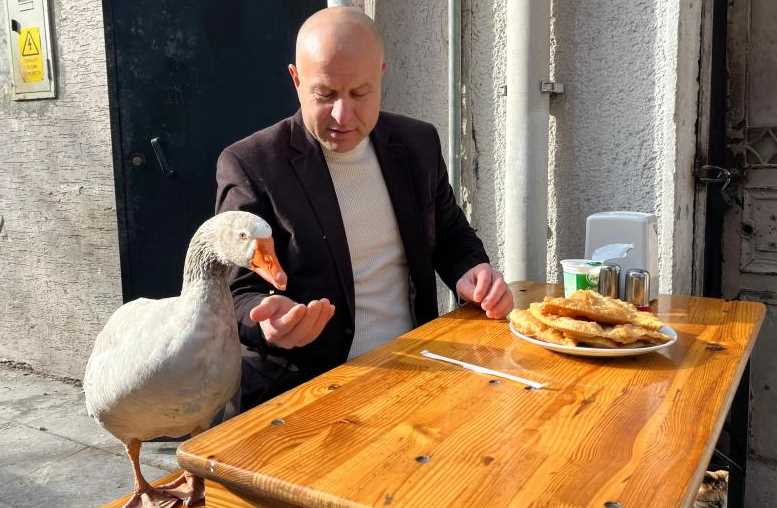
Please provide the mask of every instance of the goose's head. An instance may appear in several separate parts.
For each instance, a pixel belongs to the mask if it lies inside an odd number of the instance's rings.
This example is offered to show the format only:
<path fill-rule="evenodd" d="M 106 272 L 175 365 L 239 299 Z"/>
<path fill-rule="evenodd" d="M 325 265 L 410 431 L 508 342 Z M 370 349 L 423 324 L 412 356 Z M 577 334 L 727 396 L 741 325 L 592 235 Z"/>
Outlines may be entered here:
<path fill-rule="evenodd" d="M 279 290 L 286 290 L 287 276 L 282 268 L 276 255 L 270 225 L 261 218 L 251 213 L 239 211 L 228 211 L 217 215 L 207 222 L 213 221 L 215 233 L 213 241 L 213 250 L 222 262 L 228 263 L 252 270 Z"/>

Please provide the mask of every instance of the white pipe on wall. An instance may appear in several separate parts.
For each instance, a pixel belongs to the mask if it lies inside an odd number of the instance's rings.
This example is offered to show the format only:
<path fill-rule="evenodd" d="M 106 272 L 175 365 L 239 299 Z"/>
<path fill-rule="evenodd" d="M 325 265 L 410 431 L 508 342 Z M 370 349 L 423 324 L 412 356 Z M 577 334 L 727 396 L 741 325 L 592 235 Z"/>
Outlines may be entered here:
<path fill-rule="evenodd" d="M 546 278 L 547 172 L 549 96 L 540 92 L 540 81 L 549 78 L 549 28 L 550 0 L 507 0 L 507 54 L 506 77 L 507 93 L 506 116 L 506 156 L 504 190 L 504 276 L 507 281 L 532 280 L 544 282 Z"/>

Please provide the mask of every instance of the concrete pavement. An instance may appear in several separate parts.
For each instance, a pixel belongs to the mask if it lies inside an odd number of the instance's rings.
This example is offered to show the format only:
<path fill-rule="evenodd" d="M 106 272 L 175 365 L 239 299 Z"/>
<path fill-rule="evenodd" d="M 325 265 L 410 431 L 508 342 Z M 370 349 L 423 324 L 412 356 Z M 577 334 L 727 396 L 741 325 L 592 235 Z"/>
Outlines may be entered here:
<path fill-rule="evenodd" d="M 129 492 L 132 486 L 132 475 L 130 463 L 124 452 L 123 445 L 87 415 L 81 386 L 78 381 L 42 375 L 33 371 L 25 365 L 0 359 L 0 508 L 53 507 L 88 507 L 99 506 Z M 153 480 L 178 467 L 175 456 L 177 442 L 144 443 L 141 453 L 142 470 L 147 479 Z"/>

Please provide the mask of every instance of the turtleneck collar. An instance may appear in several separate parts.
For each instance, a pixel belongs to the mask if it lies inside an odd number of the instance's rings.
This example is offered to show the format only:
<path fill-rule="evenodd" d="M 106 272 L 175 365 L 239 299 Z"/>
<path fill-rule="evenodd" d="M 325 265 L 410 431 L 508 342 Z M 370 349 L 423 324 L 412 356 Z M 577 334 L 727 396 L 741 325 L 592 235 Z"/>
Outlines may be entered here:
<path fill-rule="evenodd" d="M 322 150 L 326 159 L 329 161 L 344 163 L 354 162 L 363 158 L 369 150 L 369 145 L 370 141 L 369 137 L 365 137 L 358 145 L 351 150 L 346 152 L 337 152 L 328 150 L 322 146 Z"/>

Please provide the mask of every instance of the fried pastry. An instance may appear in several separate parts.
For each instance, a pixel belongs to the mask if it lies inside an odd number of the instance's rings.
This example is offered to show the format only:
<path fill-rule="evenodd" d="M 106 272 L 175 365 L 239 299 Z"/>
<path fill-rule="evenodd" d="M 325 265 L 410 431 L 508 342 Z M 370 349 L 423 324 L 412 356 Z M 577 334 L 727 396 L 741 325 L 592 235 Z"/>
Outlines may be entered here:
<path fill-rule="evenodd" d="M 638 311 L 634 305 L 620 300 L 604 296 L 592 290 L 579 290 L 566 298 L 558 297 L 546 297 L 544 302 L 543 313 L 563 317 L 578 319 L 582 318 L 604 324 L 617 325 L 623 325 L 630 324 L 656 331 L 663 325 L 652 313 Z"/>
<path fill-rule="evenodd" d="M 522 333 L 551 343 L 575 346 L 584 346 L 609 349 L 640 348 L 656 344 L 662 344 L 670 340 L 669 336 L 659 331 L 663 324 L 653 313 L 640 311 L 632 304 L 616 299 L 603 296 L 592 290 L 580 290 L 565 298 L 545 297 L 544 302 L 532 303 L 527 310 L 513 310 L 510 315 L 510 319 L 516 329 Z"/>
<path fill-rule="evenodd" d="M 515 329 L 524 334 L 547 342 L 563 345 L 576 346 L 577 344 L 575 340 L 566 336 L 561 332 L 545 325 L 533 317 L 528 310 L 523 310 L 515 309 L 510 313 L 509 318 Z"/>
<path fill-rule="evenodd" d="M 588 338 L 604 337 L 620 344 L 629 344 L 639 341 L 645 341 L 653 343 L 662 343 L 671 339 L 666 335 L 657 331 L 631 324 L 603 325 L 595 321 L 582 320 L 551 313 L 545 307 L 546 303 L 531 303 L 529 310 L 532 316 L 546 326 L 562 332 L 579 341 Z"/>

